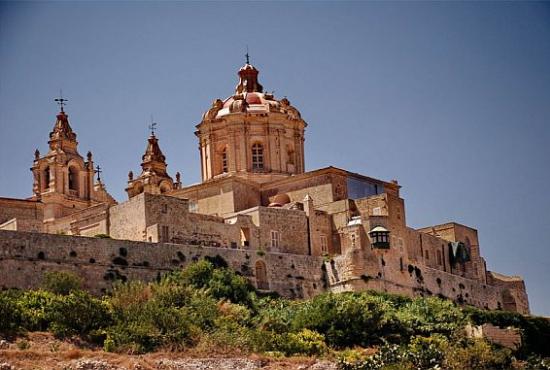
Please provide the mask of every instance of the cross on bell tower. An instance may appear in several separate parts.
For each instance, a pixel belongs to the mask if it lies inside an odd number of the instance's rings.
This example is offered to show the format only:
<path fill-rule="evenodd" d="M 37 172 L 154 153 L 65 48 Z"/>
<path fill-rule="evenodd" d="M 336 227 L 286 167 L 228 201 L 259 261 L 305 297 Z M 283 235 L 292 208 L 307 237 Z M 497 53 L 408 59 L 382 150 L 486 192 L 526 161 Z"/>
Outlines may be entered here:
<path fill-rule="evenodd" d="M 162 194 L 174 189 L 175 185 L 172 179 L 167 172 L 167 168 L 166 159 L 160 148 L 158 140 L 155 134 L 157 124 L 151 115 L 151 122 L 148 126 L 151 133 L 147 141 L 147 146 L 145 152 L 142 157 L 142 164 L 141 162 L 142 171 L 139 177 L 134 178 L 133 173 L 128 180 L 128 185 L 126 189 L 129 199 L 143 192 L 155 194 Z"/>
<path fill-rule="evenodd" d="M 156 122 L 152 122 L 148 127 L 149 128 L 151 132 L 151 136 L 155 136 L 155 132 L 157 124 Z"/>
<path fill-rule="evenodd" d="M 68 99 L 64 99 L 62 95 L 62 90 L 60 90 L 60 93 L 59 98 L 54 99 L 60 107 L 61 112 L 65 113 L 64 112 L 64 107 L 67 103 Z"/>
<path fill-rule="evenodd" d="M 101 169 L 102 168 L 98 165 L 97 165 L 94 172 L 95 172 L 96 175 L 97 173 L 97 181 L 100 182 L 101 182 L 100 174 L 103 172 Z"/>

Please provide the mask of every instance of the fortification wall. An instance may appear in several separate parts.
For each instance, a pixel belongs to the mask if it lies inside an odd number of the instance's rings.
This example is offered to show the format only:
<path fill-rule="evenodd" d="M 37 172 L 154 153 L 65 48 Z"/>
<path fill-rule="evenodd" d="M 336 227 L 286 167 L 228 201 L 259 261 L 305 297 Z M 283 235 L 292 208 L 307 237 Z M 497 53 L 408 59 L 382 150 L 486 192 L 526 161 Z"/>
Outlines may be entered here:
<path fill-rule="evenodd" d="M 421 296 L 425 297 L 436 296 L 449 299 L 461 304 L 467 304 L 483 308 L 498 309 L 503 307 L 503 287 L 483 284 L 475 280 L 452 274 L 418 263 L 404 263 L 402 269 L 399 261 L 392 257 L 391 251 L 379 251 L 362 248 L 355 248 L 348 251 L 344 254 L 334 258 L 326 264 L 327 278 L 329 282 L 331 291 L 339 292 L 344 291 L 362 291 L 371 289 L 412 296 Z M 360 265 L 363 269 L 350 269 L 354 266 L 358 268 Z"/>
<path fill-rule="evenodd" d="M 191 262 L 206 256 L 221 256 L 231 268 L 245 276 L 255 285 L 277 292 L 285 297 L 302 298 L 310 297 L 323 291 L 323 261 L 321 257 L 304 256 L 270 252 L 260 253 L 249 250 L 207 247 L 162 243 L 151 243 L 120 240 L 0 230 L 0 288 L 15 288 L 26 289 L 40 287 L 45 271 L 72 271 L 83 277 L 85 288 L 97 294 L 107 291 L 115 280 L 136 280 L 151 281 L 172 270 L 184 267 Z M 265 267 L 267 281 L 260 281 L 257 272 L 260 267 Z"/>
<path fill-rule="evenodd" d="M 108 290 L 115 280 L 136 280 L 151 281 L 172 270 L 184 267 L 190 263 L 206 256 L 221 256 L 230 267 L 249 279 L 252 284 L 264 290 L 273 290 L 286 297 L 307 298 L 327 290 L 336 292 L 345 291 L 361 291 L 372 289 L 414 296 L 439 296 L 480 307 L 495 309 L 503 307 L 503 291 L 510 290 L 510 285 L 487 285 L 420 264 L 403 266 L 402 270 L 389 264 L 381 262 L 380 257 L 362 248 L 356 248 L 325 263 L 322 257 L 240 249 L 209 247 L 185 244 L 155 243 L 14 231 L 0 230 L 0 288 L 15 288 L 26 289 L 39 287 L 46 271 L 72 271 L 83 277 L 85 288 L 98 294 Z M 518 304 L 518 311 L 528 313 L 528 307 Z M 259 272 L 266 271 L 265 277 Z M 358 270 L 357 266 L 365 266 Z"/>

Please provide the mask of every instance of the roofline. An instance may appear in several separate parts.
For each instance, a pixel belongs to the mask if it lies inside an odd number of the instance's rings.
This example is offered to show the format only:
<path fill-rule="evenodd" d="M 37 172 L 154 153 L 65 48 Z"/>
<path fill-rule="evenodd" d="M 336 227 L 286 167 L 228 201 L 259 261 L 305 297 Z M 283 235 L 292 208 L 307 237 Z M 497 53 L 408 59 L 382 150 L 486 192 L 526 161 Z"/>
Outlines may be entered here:
<path fill-rule="evenodd" d="M 299 174 L 290 176 L 286 178 L 280 179 L 265 183 L 260 184 L 262 189 L 271 187 L 273 185 L 280 185 L 288 182 L 292 182 L 297 179 L 305 177 L 311 177 L 325 173 L 335 173 L 343 176 L 347 176 L 354 177 L 366 180 L 380 184 L 382 184 L 387 187 L 393 188 L 398 190 L 401 186 L 392 182 L 388 182 L 367 176 L 357 173 L 352 172 L 339 168 L 332 166 L 322 168 L 306 172 Z"/>
<path fill-rule="evenodd" d="M 177 195 L 177 194 L 191 190 L 195 190 L 195 188 L 202 186 L 216 185 L 222 183 L 231 182 L 236 181 L 256 188 L 259 190 L 261 184 L 239 177 L 240 176 L 229 175 L 229 176 L 217 178 L 213 178 L 201 183 L 190 185 L 189 186 L 174 190 L 165 195 L 172 196 Z"/>
<path fill-rule="evenodd" d="M 4 200 L 11 201 L 16 201 L 34 203 L 42 203 L 41 201 L 32 199 L 10 198 L 12 197 L 0 197 L 0 201 Z"/>
<path fill-rule="evenodd" d="M 443 227 L 460 226 L 474 230 L 477 232 L 478 230 L 470 226 L 453 221 L 452 221 L 444 223 L 435 225 L 425 226 L 427 227 L 416 228 L 415 230 L 419 231 L 421 230 L 425 230 L 433 228 Z"/>

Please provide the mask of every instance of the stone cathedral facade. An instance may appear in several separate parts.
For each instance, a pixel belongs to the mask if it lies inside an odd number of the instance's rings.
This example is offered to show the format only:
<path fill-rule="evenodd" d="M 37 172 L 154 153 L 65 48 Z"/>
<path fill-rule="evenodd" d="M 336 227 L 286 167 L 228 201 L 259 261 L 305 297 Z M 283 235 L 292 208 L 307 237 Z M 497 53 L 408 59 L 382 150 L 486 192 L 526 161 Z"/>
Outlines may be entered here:
<path fill-rule="evenodd" d="M 199 143 L 202 183 L 183 186 L 180 174 L 170 175 L 158 138 L 153 131 L 147 141 L 139 172 L 129 171 L 126 190 L 129 200 L 119 203 L 110 196 L 102 182 L 95 177 L 92 152 L 83 158 L 79 152 L 75 133 L 62 106 L 49 137 L 47 154 L 42 155 L 37 149 L 31 170 L 33 175 L 33 196 L 27 199 L 0 198 L 0 288 L 31 288 L 39 285 L 45 270 L 70 270 L 83 276 L 87 288 L 98 293 L 107 290 L 114 280 L 142 279 L 150 280 L 205 256 L 221 256 L 238 272 L 246 277 L 260 290 L 275 291 L 284 296 L 302 298 L 328 291 L 358 291 L 370 289 L 414 296 L 440 296 L 464 304 L 529 313 L 529 306 L 524 281 L 519 277 L 487 271 L 475 229 L 454 222 L 417 229 L 407 227 L 405 207 L 397 180 L 385 181 L 333 167 L 305 171 L 304 139 L 307 124 L 287 98 L 279 99 L 263 90 L 255 67 L 247 62 L 238 72 L 239 80 L 234 93 L 226 99 L 215 99 L 194 131 Z"/>

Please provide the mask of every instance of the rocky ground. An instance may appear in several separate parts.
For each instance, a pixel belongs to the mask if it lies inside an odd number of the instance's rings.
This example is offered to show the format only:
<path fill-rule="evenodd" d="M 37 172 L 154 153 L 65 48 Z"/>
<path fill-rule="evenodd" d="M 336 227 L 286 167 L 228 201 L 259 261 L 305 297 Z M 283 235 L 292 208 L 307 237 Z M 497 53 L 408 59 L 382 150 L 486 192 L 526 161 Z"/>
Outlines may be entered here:
<path fill-rule="evenodd" d="M 333 362 L 309 358 L 299 358 L 279 359 L 261 356 L 232 354 L 226 355 L 214 353 L 210 354 L 189 352 L 159 352 L 143 355 L 114 354 L 95 349 L 77 341 L 61 341 L 57 340 L 47 333 L 32 333 L 27 337 L 14 340 L 0 340 L 0 370 L 38 369 L 45 370 L 148 370 L 156 369 L 163 370 L 217 370 L 240 369 L 249 370 L 260 369 L 265 370 L 286 369 L 315 370 L 337 370 L 336 364 Z"/>

